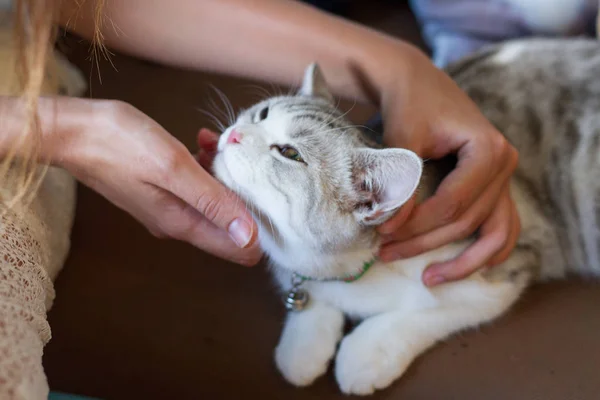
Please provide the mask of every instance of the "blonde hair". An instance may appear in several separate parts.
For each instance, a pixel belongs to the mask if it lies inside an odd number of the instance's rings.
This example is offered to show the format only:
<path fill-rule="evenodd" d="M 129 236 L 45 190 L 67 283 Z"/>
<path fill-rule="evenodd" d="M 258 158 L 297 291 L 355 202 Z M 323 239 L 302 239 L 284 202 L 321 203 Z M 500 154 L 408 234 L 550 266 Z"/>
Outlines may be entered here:
<path fill-rule="evenodd" d="M 24 123 L 19 137 L 10 146 L 0 163 L 0 215 L 17 204 L 28 204 L 34 197 L 47 169 L 45 165 L 40 165 L 41 141 L 41 128 L 48 129 L 50 127 L 41 127 L 38 114 L 38 100 L 41 94 L 55 94 L 57 90 L 46 90 L 57 85 L 56 63 L 53 57 L 53 51 L 58 29 L 56 23 L 60 9 L 60 0 L 13 0 L 12 18 L 13 34 L 14 70 L 17 74 L 16 93 L 9 93 L 20 97 Z M 102 53 L 103 45 L 101 28 L 103 0 L 95 0 L 94 17 L 95 21 L 92 50 L 92 56 Z M 85 0 L 74 0 L 80 7 Z"/>

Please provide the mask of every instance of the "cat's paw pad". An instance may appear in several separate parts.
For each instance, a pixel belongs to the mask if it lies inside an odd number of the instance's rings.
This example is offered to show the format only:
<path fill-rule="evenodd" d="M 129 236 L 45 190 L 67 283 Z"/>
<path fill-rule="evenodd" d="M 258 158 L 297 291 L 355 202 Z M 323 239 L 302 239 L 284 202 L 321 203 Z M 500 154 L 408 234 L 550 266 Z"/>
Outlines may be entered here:
<path fill-rule="evenodd" d="M 335 344 L 329 344 L 322 342 L 298 342 L 284 341 L 278 345 L 275 351 L 275 360 L 277 367 L 286 380 L 292 384 L 300 387 L 310 385 L 319 377 L 326 373 L 329 363 L 333 356 L 335 351 Z"/>
<path fill-rule="evenodd" d="M 344 393 L 354 395 L 372 395 L 376 390 L 385 388 L 402 375 L 414 357 L 402 351 L 398 351 L 400 343 L 393 343 L 395 349 L 390 349 L 386 340 L 378 340 L 377 336 L 368 335 L 368 332 L 355 332 L 343 340 L 336 359 L 335 374 L 340 388 Z"/>

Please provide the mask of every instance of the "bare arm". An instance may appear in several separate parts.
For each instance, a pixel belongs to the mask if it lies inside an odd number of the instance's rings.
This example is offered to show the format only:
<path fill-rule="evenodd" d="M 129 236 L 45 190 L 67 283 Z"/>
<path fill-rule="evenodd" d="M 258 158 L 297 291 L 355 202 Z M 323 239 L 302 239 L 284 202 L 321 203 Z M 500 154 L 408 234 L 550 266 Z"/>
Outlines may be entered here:
<path fill-rule="evenodd" d="M 407 258 L 468 236 L 479 228 L 480 239 L 455 260 L 433 266 L 424 273 L 425 283 L 432 285 L 466 276 L 481 266 L 498 263 L 506 259 L 516 242 L 519 232 L 519 219 L 507 184 L 517 164 L 517 152 L 483 116 L 478 109 L 450 78 L 432 65 L 424 54 L 408 44 L 354 23 L 330 15 L 296 1 L 283 0 L 107 0 L 102 32 L 108 46 L 138 56 L 181 67 L 214 71 L 294 86 L 299 84 L 305 66 L 314 61 L 319 62 L 333 91 L 338 95 L 380 106 L 385 122 L 385 138 L 388 144 L 413 150 L 424 159 L 440 158 L 451 153 L 458 155 L 458 167 L 443 182 L 434 196 L 420 206 L 410 202 L 398 216 L 380 228 L 387 242 L 379 256 L 385 260 Z M 63 0 L 62 24 L 88 38 L 93 36 L 93 5 L 91 0 L 84 2 L 78 19 L 69 21 L 78 11 L 77 0 Z"/>
<path fill-rule="evenodd" d="M 299 2 L 282 0 L 184 0 L 162 1 L 132 0 L 106 1 L 104 25 L 102 30 L 107 46 L 138 56 L 179 67 L 214 71 L 287 85 L 297 85 L 306 66 L 315 60 L 321 64 L 329 82 L 336 94 L 366 102 L 379 102 L 376 93 L 381 93 L 391 79 L 392 65 L 394 74 L 401 74 L 406 65 L 407 53 L 418 53 L 416 49 L 410 45 L 349 21 L 325 13 Z M 76 1 L 63 1 L 62 24 L 87 38 L 93 36 L 93 1 L 86 1 L 78 13 Z"/>

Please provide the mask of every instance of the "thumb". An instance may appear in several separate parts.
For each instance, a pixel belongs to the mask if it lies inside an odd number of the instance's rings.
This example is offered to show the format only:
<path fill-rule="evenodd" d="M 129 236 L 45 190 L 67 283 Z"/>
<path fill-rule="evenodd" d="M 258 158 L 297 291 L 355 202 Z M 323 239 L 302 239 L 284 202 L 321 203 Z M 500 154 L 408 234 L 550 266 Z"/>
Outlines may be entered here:
<path fill-rule="evenodd" d="M 241 248 L 246 248 L 252 245 L 256 239 L 257 227 L 255 222 L 244 203 L 239 197 L 216 180 L 196 162 L 190 153 L 189 162 L 185 163 L 186 167 L 180 170 L 177 177 L 177 187 L 169 189 L 172 193 L 200 212 L 217 227 L 227 232 L 232 240 Z"/>

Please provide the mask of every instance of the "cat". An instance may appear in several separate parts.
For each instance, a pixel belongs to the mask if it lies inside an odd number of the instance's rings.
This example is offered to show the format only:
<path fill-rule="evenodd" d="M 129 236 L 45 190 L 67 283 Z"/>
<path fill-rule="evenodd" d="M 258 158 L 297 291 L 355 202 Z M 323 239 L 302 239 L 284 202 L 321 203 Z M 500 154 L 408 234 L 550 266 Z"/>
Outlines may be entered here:
<path fill-rule="evenodd" d="M 289 311 L 275 354 L 275 365 L 288 382 L 297 386 L 307 386 L 324 374 L 335 356 L 335 376 L 342 393 L 367 396 L 400 378 L 415 358 L 439 341 L 459 331 L 486 323 L 505 313 L 531 283 L 548 279 L 562 278 L 573 272 L 588 275 L 600 275 L 600 114 L 600 43 L 584 39 L 524 39 L 489 48 L 447 68 L 447 72 L 474 100 L 486 116 L 520 152 L 520 163 L 511 181 L 511 192 L 521 218 L 522 230 L 517 244 L 507 261 L 493 268 L 480 270 L 463 280 L 429 288 L 422 283 L 421 274 L 429 264 L 454 258 L 473 242 L 474 238 L 450 244 L 413 258 L 383 264 L 374 257 L 380 243 L 374 227 L 388 219 L 416 192 L 420 202 L 432 194 L 444 174 L 443 163 L 425 162 L 407 149 L 382 148 L 338 111 L 317 63 L 308 67 L 297 95 L 273 97 L 244 110 L 220 138 L 213 168 L 216 177 L 248 203 L 258 221 L 261 246 L 269 257 L 276 282 L 288 298 Z M 346 317 L 359 323 L 345 338 L 343 331 Z"/>

